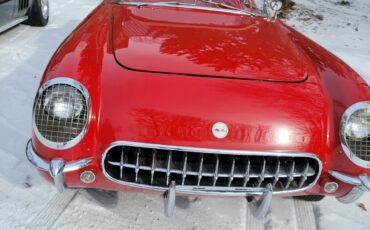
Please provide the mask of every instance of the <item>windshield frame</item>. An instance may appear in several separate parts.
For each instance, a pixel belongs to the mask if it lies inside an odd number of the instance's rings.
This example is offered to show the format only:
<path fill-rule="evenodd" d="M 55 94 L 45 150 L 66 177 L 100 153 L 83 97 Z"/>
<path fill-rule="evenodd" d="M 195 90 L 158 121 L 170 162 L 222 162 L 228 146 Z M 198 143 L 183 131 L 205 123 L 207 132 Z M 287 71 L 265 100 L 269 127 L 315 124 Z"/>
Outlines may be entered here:
<path fill-rule="evenodd" d="M 257 16 L 266 17 L 267 15 L 261 11 L 259 12 L 261 13 L 248 11 L 247 10 L 241 9 L 224 8 L 215 6 L 215 7 L 196 5 L 196 0 L 194 2 L 194 4 L 190 3 L 186 3 L 178 2 L 178 4 L 176 4 L 176 0 L 172 1 L 164 2 L 159 1 L 157 2 L 146 2 L 134 1 L 117 0 L 112 2 L 119 5 L 135 6 L 139 8 L 144 7 L 150 6 L 169 7 L 180 8 L 191 9 L 195 9 L 209 11 L 222 12 L 236 14 L 240 15 L 244 15 L 256 17 Z M 248 9 L 247 5 L 245 9 Z M 223 4 L 225 3 L 219 3 L 221 4 L 219 5 Z M 243 3 L 244 5 L 244 0 Z M 234 6 L 229 6 L 232 7 Z"/>

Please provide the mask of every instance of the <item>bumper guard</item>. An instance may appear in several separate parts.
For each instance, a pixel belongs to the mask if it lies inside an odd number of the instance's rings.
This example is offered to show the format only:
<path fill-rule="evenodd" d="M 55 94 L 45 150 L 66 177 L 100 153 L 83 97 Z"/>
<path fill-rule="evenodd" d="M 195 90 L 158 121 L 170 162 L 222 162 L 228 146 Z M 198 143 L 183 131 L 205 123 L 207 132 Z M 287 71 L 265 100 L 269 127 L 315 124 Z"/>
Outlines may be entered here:
<path fill-rule="evenodd" d="M 363 194 L 365 192 L 370 192 L 370 176 L 369 176 L 365 174 L 357 176 L 351 176 L 335 171 L 329 171 L 330 175 L 340 181 L 354 186 L 352 190 L 344 196 L 336 198 L 341 202 L 344 203 L 351 203 L 355 201 L 360 198 Z"/>
<path fill-rule="evenodd" d="M 92 158 L 88 158 L 76 161 L 66 162 L 62 158 L 58 158 L 52 159 L 49 163 L 41 158 L 33 151 L 32 143 L 30 139 L 27 144 L 26 151 L 26 155 L 29 162 L 39 169 L 45 171 L 49 172 L 54 181 L 55 186 L 56 186 L 58 191 L 61 192 L 65 191 L 67 187 L 66 186 L 64 177 L 64 173 L 75 171 L 85 167 L 92 161 Z"/>

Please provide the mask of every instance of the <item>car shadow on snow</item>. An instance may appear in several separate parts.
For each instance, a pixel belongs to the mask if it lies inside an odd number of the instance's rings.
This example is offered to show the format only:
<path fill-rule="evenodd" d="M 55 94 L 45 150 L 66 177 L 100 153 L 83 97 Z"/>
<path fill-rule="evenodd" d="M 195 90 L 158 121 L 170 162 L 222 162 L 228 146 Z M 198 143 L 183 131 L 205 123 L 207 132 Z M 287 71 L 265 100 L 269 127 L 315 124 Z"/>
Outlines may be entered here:
<path fill-rule="evenodd" d="M 97 203 L 98 205 L 107 209 L 112 209 L 116 207 L 118 205 L 119 201 L 119 197 L 118 192 L 114 191 L 108 191 L 97 189 L 83 189 L 83 191 L 81 194 L 90 200 Z M 200 198 L 196 197 L 183 197 L 179 196 L 181 197 L 177 197 L 175 202 L 175 206 L 182 209 L 189 209 L 192 203 L 196 202 L 200 200 Z"/>
<path fill-rule="evenodd" d="M 119 198 L 118 196 L 118 192 L 112 191 L 108 191 L 96 189 L 84 189 L 83 196 L 90 200 L 92 199 L 94 201 L 99 205 L 105 208 L 110 209 L 114 208 L 117 206 Z"/>

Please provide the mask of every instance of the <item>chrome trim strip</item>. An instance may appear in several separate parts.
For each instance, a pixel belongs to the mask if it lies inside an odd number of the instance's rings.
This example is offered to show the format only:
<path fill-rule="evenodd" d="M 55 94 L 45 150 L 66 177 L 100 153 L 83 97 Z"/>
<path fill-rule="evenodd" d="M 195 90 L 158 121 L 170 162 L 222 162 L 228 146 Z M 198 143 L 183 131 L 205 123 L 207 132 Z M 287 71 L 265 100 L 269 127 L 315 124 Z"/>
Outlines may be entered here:
<path fill-rule="evenodd" d="M 352 203 L 359 199 L 364 193 L 364 191 L 358 187 L 356 186 L 352 188 L 352 190 L 345 195 L 340 197 L 337 197 L 337 200 L 342 203 L 347 204 Z"/>
<path fill-rule="evenodd" d="M 71 172 L 78 170 L 87 166 L 91 162 L 93 158 L 87 158 L 76 161 L 73 161 L 66 164 L 63 171 L 64 173 Z"/>
<path fill-rule="evenodd" d="M 352 105 L 346 110 L 342 116 L 340 124 L 340 131 L 339 136 L 340 134 L 341 145 L 347 157 L 355 164 L 361 167 L 368 168 L 370 168 L 370 161 L 366 161 L 359 158 L 352 152 L 346 140 L 345 133 L 345 128 L 352 114 L 359 110 L 359 109 L 370 108 L 370 102 L 368 101 L 362 101 L 364 102 L 359 102 Z"/>
<path fill-rule="evenodd" d="M 152 144 L 135 142 L 125 141 L 118 141 L 112 143 L 105 151 L 102 156 L 101 164 L 103 173 L 106 178 L 114 182 L 122 185 L 151 190 L 164 192 L 168 190 L 168 188 L 166 188 L 155 186 L 142 185 L 134 183 L 121 181 L 111 177 L 106 171 L 104 164 L 106 156 L 109 150 L 117 146 L 126 146 L 157 149 L 188 152 L 205 153 L 223 154 L 244 155 L 248 156 L 257 155 L 283 157 L 304 157 L 311 158 L 317 161 L 319 169 L 318 168 L 317 176 L 311 184 L 303 188 L 294 190 L 273 192 L 273 194 L 284 194 L 295 193 L 307 190 L 314 186 L 320 178 L 322 170 L 322 163 L 316 154 L 296 152 L 298 153 L 277 151 L 275 152 L 263 152 L 239 150 L 227 150 L 203 148 L 176 146 L 157 144 Z M 188 186 L 176 185 L 176 192 L 190 194 L 220 195 L 237 196 L 258 195 L 262 195 L 265 189 L 261 188 L 236 188 L 224 187 Z"/>
<path fill-rule="evenodd" d="M 54 180 L 54 182 L 59 191 L 64 191 L 66 187 L 64 181 L 64 173 L 72 172 L 83 168 L 90 164 L 93 158 L 87 158 L 79 160 L 68 162 L 64 162 L 63 159 L 57 158 L 50 161 L 50 162 L 46 161 L 37 155 L 33 149 L 32 144 L 32 140 L 30 139 L 27 144 L 26 149 L 26 155 L 29 162 L 39 169 L 50 173 Z"/>
<path fill-rule="evenodd" d="M 369 176 L 366 174 L 364 174 L 356 176 L 351 176 L 335 171 L 329 171 L 330 176 L 331 175 L 338 180 L 351 185 L 356 186 L 364 190 L 365 191 L 370 192 L 370 176 Z"/>
<path fill-rule="evenodd" d="M 370 191 L 370 177 L 366 175 L 359 175 L 359 178 L 361 182 L 363 187 L 368 191 Z"/>
<path fill-rule="evenodd" d="M 175 5 L 177 4 L 162 3 L 158 3 L 152 2 L 154 3 L 138 2 L 131 2 L 117 1 L 116 3 L 120 5 L 135 6 L 139 8 L 148 6 L 148 7 L 152 6 L 163 7 L 172 7 L 176 8 L 195 9 L 207 11 L 222 12 L 236 14 L 241 15 L 266 17 L 266 15 L 249 12 L 237 9 L 233 10 L 234 9 L 229 9 L 221 8 L 200 6 L 196 5 L 188 4 L 180 5 L 182 4 Z"/>
<path fill-rule="evenodd" d="M 341 173 L 336 171 L 329 171 L 329 174 L 333 176 L 334 178 L 338 179 L 338 180 L 351 185 L 357 186 L 361 186 L 362 184 L 359 178 L 357 177 L 351 176 L 344 174 Z"/>
<path fill-rule="evenodd" d="M 24 17 L 17 18 L 12 20 L 6 24 L 0 27 L 0 33 L 1 33 L 25 21 L 28 20 L 28 16 L 22 16 Z"/>
<path fill-rule="evenodd" d="M 61 150 L 70 148 L 74 146 L 80 142 L 83 138 L 87 132 L 87 131 L 91 116 L 91 107 L 90 98 L 89 94 L 87 90 L 82 84 L 75 80 L 70 78 L 64 77 L 58 77 L 60 78 L 55 78 L 48 81 L 43 84 L 40 88 L 38 92 L 34 101 L 33 112 L 32 116 L 33 128 L 35 135 L 39 139 L 41 143 L 48 147 L 53 149 L 57 149 Z M 87 118 L 86 123 L 83 129 L 79 135 L 70 141 L 61 143 L 48 140 L 40 133 L 36 125 L 35 116 L 35 111 L 38 100 L 42 96 L 44 91 L 51 86 L 57 84 L 65 84 L 73 87 L 80 91 L 84 97 L 87 104 L 86 106 L 88 110 Z"/>
<path fill-rule="evenodd" d="M 41 170 L 48 171 L 49 171 L 50 167 L 48 162 L 45 161 L 41 158 L 34 152 L 32 147 L 32 143 L 31 139 L 30 139 L 27 144 L 26 149 L 26 154 L 27 158 L 29 161 L 31 163 L 36 167 Z"/>
<path fill-rule="evenodd" d="M 356 176 L 351 176 L 335 171 L 329 171 L 329 174 L 335 178 L 340 181 L 354 186 L 350 192 L 345 195 L 341 197 L 338 197 L 337 200 L 343 203 L 351 203 L 355 201 L 362 196 L 364 192 L 370 192 L 370 176 L 366 174 L 364 174 Z"/>

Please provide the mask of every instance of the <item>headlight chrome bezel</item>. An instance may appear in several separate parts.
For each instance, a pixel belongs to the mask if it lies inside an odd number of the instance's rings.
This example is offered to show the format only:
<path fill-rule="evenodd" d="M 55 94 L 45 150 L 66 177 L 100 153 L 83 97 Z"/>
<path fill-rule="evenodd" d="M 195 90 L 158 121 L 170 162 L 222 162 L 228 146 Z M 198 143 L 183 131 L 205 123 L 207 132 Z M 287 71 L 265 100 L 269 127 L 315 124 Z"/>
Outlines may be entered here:
<path fill-rule="evenodd" d="M 370 161 L 367 161 L 360 158 L 354 153 L 352 151 L 347 141 L 346 136 L 346 127 L 352 115 L 356 112 L 362 109 L 369 109 L 370 107 L 370 101 L 364 101 L 362 102 L 358 102 L 350 106 L 344 113 L 341 119 L 340 126 L 340 137 L 341 145 L 346 155 L 352 162 L 358 166 L 365 168 L 370 168 Z"/>
<path fill-rule="evenodd" d="M 90 121 L 91 113 L 91 109 L 90 96 L 86 88 L 79 82 L 71 78 L 63 77 L 57 77 L 59 78 L 54 78 L 46 82 L 39 88 L 38 92 L 34 101 L 32 119 L 32 124 L 34 133 L 38 140 L 44 145 L 52 149 L 61 150 L 67 149 L 72 147 L 78 144 L 83 138 L 87 132 Z M 38 102 L 44 94 L 46 90 L 50 87 L 54 85 L 59 85 L 57 84 L 67 85 L 73 87 L 79 91 L 83 96 L 85 100 L 86 105 L 87 113 L 86 121 L 82 130 L 76 137 L 69 141 L 65 142 L 56 142 L 46 139 L 40 132 L 36 124 L 36 117 L 35 113 Z"/>

